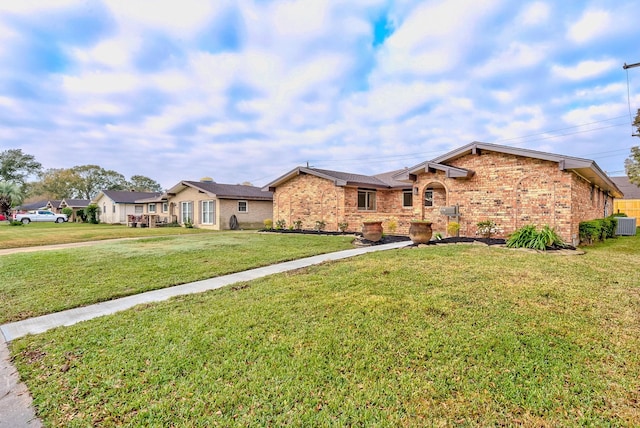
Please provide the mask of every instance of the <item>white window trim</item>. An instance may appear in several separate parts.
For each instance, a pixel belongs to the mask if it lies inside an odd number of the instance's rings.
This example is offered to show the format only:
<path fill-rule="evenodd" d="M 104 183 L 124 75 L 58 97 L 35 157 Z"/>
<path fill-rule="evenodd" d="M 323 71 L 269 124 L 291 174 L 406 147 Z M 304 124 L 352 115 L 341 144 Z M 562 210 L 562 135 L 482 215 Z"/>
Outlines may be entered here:
<path fill-rule="evenodd" d="M 237 205 L 237 209 L 238 213 L 248 213 L 249 211 L 249 205 L 247 200 L 239 200 Z M 240 204 L 243 203 L 245 204 L 245 210 L 241 210 L 240 208 Z"/>
<path fill-rule="evenodd" d="M 424 193 L 424 206 L 427 207 L 433 207 L 434 205 L 434 191 L 431 189 L 426 189 Z M 427 199 L 427 194 L 430 194 L 430 199 Z M 429 203 L 431 204 L 427 204 L 427 201 L 431 202 Z"/>
<path fill-rule="evenodd" d="M 211 225 L 215 225 L 216 223 L 216 208 L 215 201 L 213 200 L 204 200 L 200 202 L 201 214 L 201 224 Z M 206 221 L 205 218 L 205 212 L 210 212 L 205 210 L 205 204 L 211 204 L 212 208 L 210 211 L 211 217 L 210 221 Z"/>
<path fill-rule="evenodd" d="M 167 213 L 168 211 L 168 202 L 163 202 L 162 205 L 162 211 L 163 213 Z"/>
<path fill-rule="evenodd" d="M 156 204 L 154 203 L 149 203 L 148 206 L 148 212 L 151 213 L 156 213 Z"/>
<path fill-rule="evenodd" d="M 193 209 L 194 211 L 194 208 L 193 201 L 181 201 L 180 204 L 180 219 L 182 224 L 184 224 L 186 219 L 183 214 L 184 214 L 184 208 L 186 204 L 190 205 L 191 209 L 190 216 L 187 216 L 187 217 L 191 223 L 194 223 L 195 219 L 193 218 L 194 214 Z"/>

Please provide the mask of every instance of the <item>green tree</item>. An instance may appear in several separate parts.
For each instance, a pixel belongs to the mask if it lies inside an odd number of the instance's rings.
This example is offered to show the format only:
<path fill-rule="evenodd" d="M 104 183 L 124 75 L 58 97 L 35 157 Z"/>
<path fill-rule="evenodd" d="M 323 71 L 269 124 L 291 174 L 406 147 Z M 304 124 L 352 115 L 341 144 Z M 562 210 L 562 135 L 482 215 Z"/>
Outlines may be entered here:
<path fill-rule="evenodd" d="M 136 191 L 143 192 L 162 192 L 163 190 L 162 186 L 154 180 L 148 177 L 140 175 L 133 175 L 130 180 L 128 184 L 128 188 Z"/>
<path fill-rule="evenodd" d="M 73 197 L 76 194 L 75 187 L 79 179 L 72 169 L 59 169 L 53 168 L 47 170 L 41 174 L 40 181 L 34 183 L 30 183 L 29 196 L 39 196 L 48 199 L 60 199 Z"/>
<path fill-rule="evenodd" d="M 636 127 L 636 133 L 633 135 L 640 137 L 640 109 L 638 109 L 637 114 L 632 125 Z"/>
<path fill-rule="evenodd" d="M 628 177 L 631 182 L 639 186 L 640 186 L 640 147 L 636 146 L 631 148 L 631 153 L 630 157 L 625 160 L 625 170 Z"/>
<path fill-rule="evenodd" d="M 36 161 L 34 156 L 23 153 L 21 149 L 11 149 L 0 152 L 0 181 L 3 181 L 15 183 L 22 187 L 26 184 L 26 178 L 31 175 L 38 175 L 42 169 L 42 165 Z"/>
<path fill-rule="evenodd" d="M 23 195 L 21 188 L 17 184 L 6 181 L 0 181 L 0 213 L 2 213 L 9 217 L 10 211 L 13 206 L 18 204 L 22 201 Z"/>
<path fill-rule="evenodd" d="M 97 195 L 100 190 L 125 190 L 127 183 L 125 177 L 121 174 L 112 170 L 106 170 L 96 165 L 85 165 L 83 166 L 77 166 L 71 169 L 77 175 L 77 180 L 74 186 L 74 193 L 72 197 L 87 199 L 91 199 Z"/>

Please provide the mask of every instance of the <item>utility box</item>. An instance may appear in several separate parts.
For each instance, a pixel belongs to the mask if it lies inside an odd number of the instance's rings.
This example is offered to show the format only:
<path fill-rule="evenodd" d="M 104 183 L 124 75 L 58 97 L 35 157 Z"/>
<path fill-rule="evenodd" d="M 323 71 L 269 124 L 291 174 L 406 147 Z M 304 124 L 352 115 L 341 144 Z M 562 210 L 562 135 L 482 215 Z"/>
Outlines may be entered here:
<path fill-rule="evenodd" d="M 449 207 L 444 207 L 440 208 L 440 214 L 445 215 L 450 217 L 457 216 L 459 215 L 458 210 L 458 206 L 453 206 Z"/>
<path fill-rule="evenodd" d="M 636 218 L 630 217 L 616 217 L 617 222 L 616 235 L 621 236 L 635 236 L 637 231 L 636 227 Z"/>

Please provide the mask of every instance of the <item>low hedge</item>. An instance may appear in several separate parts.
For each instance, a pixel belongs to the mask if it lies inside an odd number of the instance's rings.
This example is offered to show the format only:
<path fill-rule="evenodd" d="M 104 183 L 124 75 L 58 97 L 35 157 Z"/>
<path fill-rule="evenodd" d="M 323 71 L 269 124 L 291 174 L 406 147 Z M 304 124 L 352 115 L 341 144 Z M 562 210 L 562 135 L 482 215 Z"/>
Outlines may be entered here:
<path fill-rule="evenodd" d="M 579 235 L 581 244 L 585 244 L 589 245 L 599 241 L 603 241 L 607 239 L 614 238 L 617 226 L 617 218 L 614 216 L 610 216 L 605 218 L 581 222 L 579 225 Z"/>

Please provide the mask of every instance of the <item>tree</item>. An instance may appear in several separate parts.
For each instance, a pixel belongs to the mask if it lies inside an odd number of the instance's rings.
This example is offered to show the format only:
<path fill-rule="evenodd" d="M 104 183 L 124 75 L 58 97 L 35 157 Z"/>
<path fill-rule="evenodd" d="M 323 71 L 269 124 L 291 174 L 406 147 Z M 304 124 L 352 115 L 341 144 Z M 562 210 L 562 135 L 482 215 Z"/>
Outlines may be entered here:
<path fill-rule="evenodd" d="M 632 125 L 636 127 L 636 133 L 632 135 L 639 137 L 640 137 L 640 109 L 638 109 L 637 114 Z"/>
<path fill-rule="evenodd" d="M 128 188 L 140 192 L 162 192 L 163 190 L 162 186 L 154 180 L 148 177 L 140 175 L 133 175 L 130 180 L 128 184 Z"/>
<path fill-rule="evenodd" d="M 53 168 L 47 170 L 41 174 L 39 182 L 31 183 L 30 185 L 29 194 L 33 196 L 37 195 L 42 196 L 47 199 L 60 199 L 74 197 L 75 193 L 75 187 L 79 179 L 72 169 L 57 169 Z"/>
<path fill-rule="evenodd" d="M 6 181 L 0 181 L 0 213 L 5 214 L 8 219 L 12 206 L 15 204 L 19 204 L 22 200 L 23 195 L 21 189 L 17 184 Z"/>
<path fill-rule="evenodd" d="M 36 161 L 34 156 L 23 153 L 21 149 L 11 149 L 0 152 L 0 181 L 12 182 L 22 187 L 26 182 L 26 178 L 31 175 L 38 175 L 42 169 L 42 165 Z"/>
<path fill-rule="evenodd" d="M 631 153 L 630 157 L 625 160 L 625 170 L 628 177 L 631 182 L 639 186 L 640 186 L 640 147 L 636 146 L 631 148 Z"/>
<path fill-rule="evenodd" d="M 84 199 L 91 199 L 96 196 L 99 191 L 104 190 L 125 190 L 127 185 L 125 177 L 121 174 L 112 170 L 106 170 L 96 165 L 73 166 L 72 170 L 76 175 L 77 180 L 74 184 L 74 193 L 72 197 L 76 197 Z"/>

